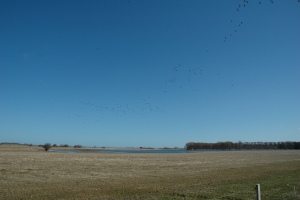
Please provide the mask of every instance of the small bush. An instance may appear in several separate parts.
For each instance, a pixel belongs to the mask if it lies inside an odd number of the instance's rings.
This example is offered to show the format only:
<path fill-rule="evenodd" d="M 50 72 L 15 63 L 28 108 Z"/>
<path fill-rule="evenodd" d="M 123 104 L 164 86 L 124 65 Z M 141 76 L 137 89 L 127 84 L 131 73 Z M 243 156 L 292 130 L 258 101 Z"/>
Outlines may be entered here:
<path fill-rule="evenodd" d="M 45 143 L 45 145 L 43 145 L 43 147 L 45 150 L 46 151 L 47 151 L 52 147 L 50 143 Z"/>
<path fill-rule="evenodd" d="M 82 148 L 82 145 L 74 145 L 74 148 Z"/>

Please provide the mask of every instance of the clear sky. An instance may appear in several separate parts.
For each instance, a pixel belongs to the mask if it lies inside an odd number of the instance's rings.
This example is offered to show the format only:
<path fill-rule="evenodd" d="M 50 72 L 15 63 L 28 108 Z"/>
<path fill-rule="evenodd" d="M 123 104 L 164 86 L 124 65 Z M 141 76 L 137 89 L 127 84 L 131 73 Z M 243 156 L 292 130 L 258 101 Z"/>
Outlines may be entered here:
<path fill-rule="evenodd" d="M 252 0 L 245 1 L 241 0 L 202 0 L 162 0 L 93 0 L 83 1 L 53 0 L 7 1 L 1 0 L 0 8 L 0 142 L 12 142 L 42 144 L 47 143 L 92 146 L 121 147 L 182 147 L 189 141 L 199 142 L 238 141 L 248 142 L 265 141 L 300 141 L 300 3 L 296 0 Z"/>

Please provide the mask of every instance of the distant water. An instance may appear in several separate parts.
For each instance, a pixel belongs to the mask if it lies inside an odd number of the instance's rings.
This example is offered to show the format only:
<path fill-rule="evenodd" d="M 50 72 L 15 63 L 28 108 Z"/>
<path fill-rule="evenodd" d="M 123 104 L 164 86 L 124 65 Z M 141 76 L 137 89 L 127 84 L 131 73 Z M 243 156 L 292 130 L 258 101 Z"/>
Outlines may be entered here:
<path fill-rule="evenodd" d="M 143 153 L 160 154 L 169 154 L 176 153 L 174 154 L 183 153 L 187 153 L 192 152 L 187 150 L 171 149 L 173 150 L 165 149 L 125 149 L 121 150 L 117 149 L 118 150 L 112 149 L 106 149 L 108 150 L 102 149 L 104 150 L 96 150 L 96 152 L 116 153 Z"/>
<path fill-rule="evenodd" d="M 50 152 L 63 153 L 81 153 L 79 151 L 73 150 L 58 150 L 52 149 L 48 151 Z"/>

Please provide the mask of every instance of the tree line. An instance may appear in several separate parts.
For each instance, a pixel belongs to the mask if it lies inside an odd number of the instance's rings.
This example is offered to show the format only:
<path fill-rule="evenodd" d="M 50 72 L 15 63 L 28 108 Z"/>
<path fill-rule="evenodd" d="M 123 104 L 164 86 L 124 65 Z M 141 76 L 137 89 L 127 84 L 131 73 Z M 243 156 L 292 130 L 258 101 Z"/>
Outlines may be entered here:
<path fill-rule="evenodd" d="M 24 143 L 25 144 L 13 142 L 1 142 L 0 145 L 19 145 L 28 146 L 32 146 L 32 144 Z"/>
<path fill-rule="evenodd" d="M 241 141 L 237 142 L 233 142 L 227 141 L 225 142 L 210 143 L 198 142 L 190 142 L 186 143 L 185 148 L 187 150 L 241 150 L 260 149 L 300 149 L 300 142 L 287 141 L 285 142 L 243 142 Z"/>

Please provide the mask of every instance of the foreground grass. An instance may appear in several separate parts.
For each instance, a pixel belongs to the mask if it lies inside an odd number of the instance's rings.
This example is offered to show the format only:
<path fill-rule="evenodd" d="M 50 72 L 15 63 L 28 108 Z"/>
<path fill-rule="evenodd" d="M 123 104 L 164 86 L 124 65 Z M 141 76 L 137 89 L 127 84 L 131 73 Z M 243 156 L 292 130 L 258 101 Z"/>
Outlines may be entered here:
<path fill-rule="evenodd" d="M 113 154 L 91 153 L 69 154 L 38 151 L 4 151 L 0 150 L 0 199 L 255 199 L 255 186 L 258 182 L 261 186 L 262 199 L 287 199 L 300 200 L 300 151 L 236 152 L 216 153 L 196 153 L 171 155 L 139 154 Z"/>

